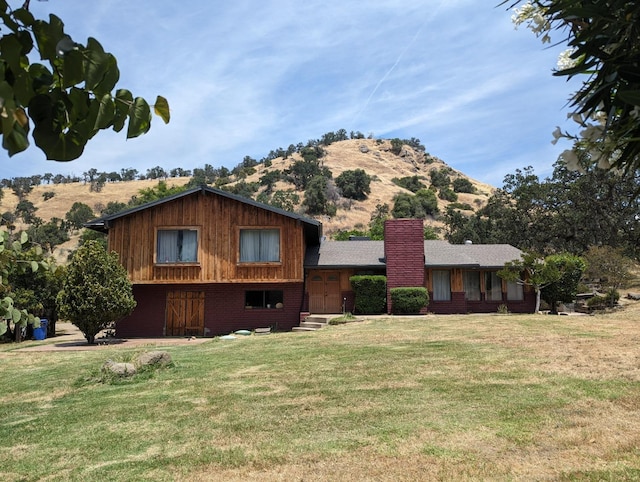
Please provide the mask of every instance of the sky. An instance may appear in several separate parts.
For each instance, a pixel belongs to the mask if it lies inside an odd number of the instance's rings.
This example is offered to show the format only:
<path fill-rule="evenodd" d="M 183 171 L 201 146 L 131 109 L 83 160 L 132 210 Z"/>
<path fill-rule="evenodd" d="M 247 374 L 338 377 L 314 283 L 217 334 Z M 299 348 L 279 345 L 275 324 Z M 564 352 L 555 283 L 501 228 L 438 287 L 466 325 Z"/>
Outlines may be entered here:
<path fill-rule="evenodd" d="M 247 156 L 260 160 L 272 150 L 321 137 L 325 133 L 342 129 L 380 138 L 419 138 L 428 152 L 474 179 L 501 187 L 504 176 L 530 165 L 541 178 L 550 175 L 559 153 L 570 146 L 551 143 L 554 127 L 570 130 L 567 102 L 574 88 L 564 79 L 551 76 L 562 47 L 543 45 L 527 28 L 514 29 L 509 11 L 496 0 L 320 0 L 236 0 L 230 2 L 147 0 L 53 0 L 31 2 L 30 11 L 38 18 L 47 18 L 51 12 L 60 17 L 73 41 L 85 44 L 89 36 L 95 38 L 117 58 L 121 76 L 117 88 L 126 88 L 153 103 L 157 94 L 168 98 L 172 119 L 167 126 L 155 115 L 149 134 L 128 141 L 124 132 L 100 131 L 88 144 L 81 159 L 65 163 L 49 161 L 33 143 L 27 151 L 9 158 L 4 149 L 0 154 L 0 179 L 48 173 L 80 175 L 92 168 L 105 173 L 134 167 L 142 174 L 153 167 L 194 169 L 208 164 L 233 168 Z"/>

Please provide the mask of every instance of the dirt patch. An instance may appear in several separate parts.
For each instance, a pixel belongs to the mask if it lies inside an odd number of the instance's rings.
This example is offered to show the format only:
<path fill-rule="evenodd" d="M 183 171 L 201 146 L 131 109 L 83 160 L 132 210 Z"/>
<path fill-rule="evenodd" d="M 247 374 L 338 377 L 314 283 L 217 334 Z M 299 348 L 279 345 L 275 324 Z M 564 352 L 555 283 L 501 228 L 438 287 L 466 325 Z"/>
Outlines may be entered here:
<path fill-rule="evenodd" d="M 118 346 L 129 348 L 142 346 L 147 347 L 174 346 L 193 344 L 201 344 L 211 340 L 211 338 L 181 337 L 145 338 L 127 338 L 127 339 L 108 337 L 103 333 L 96 336 L 96 344 L 88 344 L 80 330 L 70 323 L 64 323 L 58 322 L 56 327 L 57 329 L 56 337 L 46 339 L 28 347 L 21 348 L 15 351 L 43 352 L 56 351 L 67 351 L 98 350 Z"/>

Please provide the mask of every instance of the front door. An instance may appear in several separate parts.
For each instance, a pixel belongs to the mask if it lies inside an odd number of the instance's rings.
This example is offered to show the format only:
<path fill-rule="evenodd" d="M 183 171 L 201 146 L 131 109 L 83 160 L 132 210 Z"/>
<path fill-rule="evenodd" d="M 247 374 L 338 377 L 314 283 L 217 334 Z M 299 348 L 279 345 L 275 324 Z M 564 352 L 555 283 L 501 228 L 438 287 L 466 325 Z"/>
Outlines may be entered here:
<path fill-rule="evenodd" d="M 317 271 L 311 273 L 309 279 L 309 309 L 311 313 L 338 313 L 342 312 L 342 303 L 340 287 L 340 276 L 338 271 Z"/>
<path fill-rule="evenodd" d="M 166 325 L 165 336 L 204 336 L 204 292 L 192 291 L 171 291 L 167 293 L 166 318 Z"/>

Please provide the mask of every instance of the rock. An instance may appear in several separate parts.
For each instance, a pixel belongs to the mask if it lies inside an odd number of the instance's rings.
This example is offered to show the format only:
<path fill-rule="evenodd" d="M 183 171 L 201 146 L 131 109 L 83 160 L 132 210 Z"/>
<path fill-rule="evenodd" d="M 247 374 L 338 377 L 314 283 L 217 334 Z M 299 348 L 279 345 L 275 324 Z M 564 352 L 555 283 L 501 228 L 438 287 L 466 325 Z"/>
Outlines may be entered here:
<path fill-rule="evenodd" d="M 369 148 L 365 145 L 360 145 L 359 149 L 361 153 L 367 153 L 369 152 Z"/>
<path fill-rule="evenodd" d="M 165 351 L 151 351 L 149 352 L 145 352 L 139 355 L 134 361 L 134 363 L 138 368 L 151 365 L 157 365 L 164 366 L 170 364 L 172 361 L 171 355 Z"/>
<path fill-rule="evenodd" d="M 640 293 L 628 293 L 627 296 L 628 299 L 639 301 L 640 299 Z"/>
<path fill-rule="evenodd" d="M 137 373 L 136 367 L 131 363 L 125 363 L 115 362 L 111 360 L 107 360 L 103 365 L 102 370 L 109 372 L 121 377 L 126 377 L 131 376 Z"/>

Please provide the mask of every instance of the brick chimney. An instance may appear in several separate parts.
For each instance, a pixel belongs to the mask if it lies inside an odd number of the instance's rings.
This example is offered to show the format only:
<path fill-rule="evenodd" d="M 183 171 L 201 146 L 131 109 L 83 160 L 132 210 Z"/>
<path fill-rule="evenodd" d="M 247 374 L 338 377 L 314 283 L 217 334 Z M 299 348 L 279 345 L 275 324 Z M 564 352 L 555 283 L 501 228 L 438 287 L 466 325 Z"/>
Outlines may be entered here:
<path fill-rule="evenodd" d="M 390 292 L 391 288 L 402 287 L 424 287 L 424 272 L 425 268 L 424 245 L 424 234 L 423 219 L 391 219 L 384 222 L 384 251 L 386 262 L 387 288 L 387 310 L 390 314 L 392 310 Z"/>

